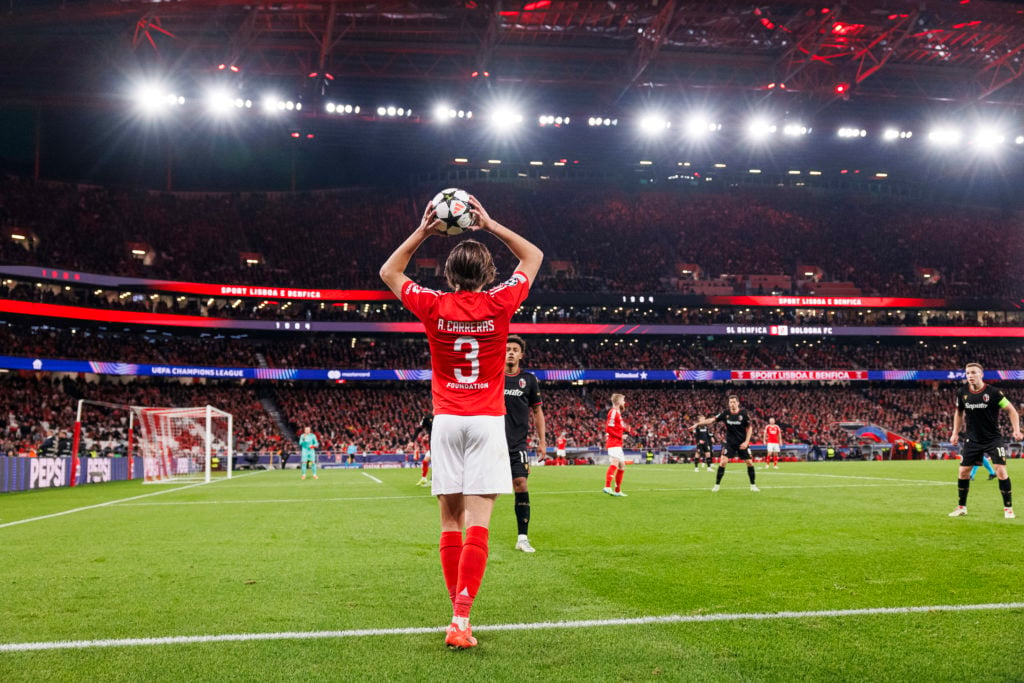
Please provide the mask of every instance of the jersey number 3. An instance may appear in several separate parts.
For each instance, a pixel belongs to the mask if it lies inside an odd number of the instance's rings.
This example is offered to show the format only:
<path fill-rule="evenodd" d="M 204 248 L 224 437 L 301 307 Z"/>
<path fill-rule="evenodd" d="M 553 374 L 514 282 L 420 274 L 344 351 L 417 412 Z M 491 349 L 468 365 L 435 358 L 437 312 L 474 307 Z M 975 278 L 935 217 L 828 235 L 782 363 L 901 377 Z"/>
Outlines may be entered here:
<path fill-rule="evenodd" d="M 474 337 L 465 336 L 457 338 L 454 342 L 454 349 L 456 353 L 465 353 L 466 360 L 470 362 L 469 373 L 464 372 L 462 368 L 455 368 L 454 373 L 455 379 L 460 383 L 473 383 L 477 381 L 479 377 L 479 342 Z"/>

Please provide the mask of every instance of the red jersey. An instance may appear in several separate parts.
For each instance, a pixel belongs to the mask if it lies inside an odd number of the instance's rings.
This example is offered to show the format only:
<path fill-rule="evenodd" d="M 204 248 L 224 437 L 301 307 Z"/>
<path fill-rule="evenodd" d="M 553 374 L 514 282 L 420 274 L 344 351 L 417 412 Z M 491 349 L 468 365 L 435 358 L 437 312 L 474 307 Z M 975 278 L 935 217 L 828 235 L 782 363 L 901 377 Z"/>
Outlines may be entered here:
<path fill-rule="evenodd" d="M 606 444 L 606 448 L 617 447 L 622 447 L 623 443 L 622 436 L 623 436 L 624 426 L 620 412 L 616 409 L 612 407 L 609 411 L 605 426 L 605 430 L 607 435 Z"/>
<path fill-rule="evenodd" d="M 508 280 L 484 292 L 441 292 L 425 288 L 411 281 L 405 283 L 402 289 L 402 304 L 424 324 L 431 354 L 433 414 L 501 416 L 505 414 L 504 387 L 504 363 L 510 319 L 528 294 L 530 284 L 525 274 L 518 271 Z"/>
<path fill-rule="evenodd" d="M 766 443 L 771 444 L 780 444 L 781 431 L 779 425 L 767 425 L 765 428 Z"/>
<path fill-rule="evenodd" d="M 566 437 L 558 437 L 555 442 L 555 446 L 557 450 L 565 450 L 567 443 Z"/>

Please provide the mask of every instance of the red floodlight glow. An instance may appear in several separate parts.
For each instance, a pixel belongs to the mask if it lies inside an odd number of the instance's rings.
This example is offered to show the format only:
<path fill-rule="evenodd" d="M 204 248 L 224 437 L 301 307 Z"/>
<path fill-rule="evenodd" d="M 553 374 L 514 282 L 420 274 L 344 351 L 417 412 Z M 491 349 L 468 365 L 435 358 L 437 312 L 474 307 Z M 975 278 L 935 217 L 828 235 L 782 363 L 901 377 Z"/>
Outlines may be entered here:
<path fill-rule="evenodd" d="M 837 36 L 853 36 L 857 35 L 864 30 L 865 26 L 864 24 L 860 24 L 840 22 L 835 22 L 831 29 L 831 34 Z"/>
<path fill-rule="evenodd" d="M 220 63 L 217 67 L 218 70 L 224 70 L 226 67 L 226 65 L 222 63 L 221 65 Z"/>
<path fill-rule="evenodd" d="M 834 90 L 835 94 L 840 95 L 847 93 L 851 84 L 843 82 L 844 83 L 839 83 L 834 86 Z"/>
<path fill-rule="evenodd" d="M 312 72 L 307 75 L 308 78 L 315 78 L 319 75 L 318 72 Z"/>
<path fill-rule="evenodd" d="M 306 137 L 308 139 L 314 139 L 315 137 L 315 135 L 311 133 L 309 134 L 307 134 Z"/>
<path fill-rule="evenodd" d="M 298 138 L 300 137 L 300 133 L 298 132 L 293 132 L 289 135 L 293 138 Z"/>
<path fill-rule="evenodd" d="M 528 3 L 523 7 L 523 11 L 534 11 L 547 8 L 551 5 L 551 0 L 538 0 L 534 2 Z"/>
<path fill-rule="evenodd" d="M 239 67 L 235 66 L 236 65 L 232 65 L 229 67 L 232 72 L 237 73 L 240 71 Z"/>

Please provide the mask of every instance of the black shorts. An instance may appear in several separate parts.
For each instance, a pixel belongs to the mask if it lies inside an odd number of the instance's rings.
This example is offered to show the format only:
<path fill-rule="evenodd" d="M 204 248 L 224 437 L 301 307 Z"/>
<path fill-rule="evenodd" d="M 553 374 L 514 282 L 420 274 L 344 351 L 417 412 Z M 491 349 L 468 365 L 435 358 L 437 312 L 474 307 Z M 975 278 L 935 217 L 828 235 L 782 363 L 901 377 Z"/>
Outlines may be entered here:
<path fill-rule="evenodd" d="M 737 457 L 745 461 L 749 461 L 751 458 L 749 448 L 741 449 L 737 446 L 727 444 L 722 446 L 721 452 L 721 456 L 729 458 Z"/>
<path fill-rule="evenodd" d="M 698 455 L 710 455 L 712 450 L 710 445 L 701 441 L 696 444 L 696 451 Z"/>
<path fill-rule="evenodd" d="M 961 467 L 968 467 L 979 466 L 983 464 L 983 459 L 985 455 L 989 456 L 993 464 L 1000 465 L 1005 465 L 1007 454 L 1004 444 L 1001 440 L 985 444 L 981 444 L 970 442 L 965 442 L 962 451 Z"/>
<path fill-rule="evenodd" d="M 513 479 L 526 478 L 529 476 L 529 464 L 527 451 L 523 450 L 521 451 L 510 451 L 509 453 L 512 475 Z"/>

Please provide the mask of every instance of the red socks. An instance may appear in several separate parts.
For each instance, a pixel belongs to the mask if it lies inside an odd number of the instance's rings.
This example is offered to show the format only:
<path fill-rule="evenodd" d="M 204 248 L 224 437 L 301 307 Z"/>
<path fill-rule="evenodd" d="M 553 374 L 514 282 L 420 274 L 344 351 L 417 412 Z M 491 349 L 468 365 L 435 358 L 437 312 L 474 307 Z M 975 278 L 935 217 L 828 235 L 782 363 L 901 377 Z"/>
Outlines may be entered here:
<path fill-rule="evenodd" d="M 458 581 L 459 567 L 463 546 L 462 532 L 442 532 L 440 538 L 440 557 L 445 583 L 454 608 L 455 601 L 456 585 Z"/>
<path fill-rule="evenodd" d="M 623 479 L 624 473 L 624 469 L 620 469 L 616 468 L 615 479 L 615 491 L 620 493 L 621 489 L 621 484 Z"/>
<path fill-rule="evenodd" d="M 617 466 L 613 465 L 610 465 L 606 473 L 606 479 L 605 488 L 610 488 L 614 477 L 615 477 L 618 470 Z"/>
<path fill-rule="evenodd" d="M 454 616 L 468 618 L 473 601 L 480 587 L 487 563 L 489 530 L 481 526 L 471 526 L 466 531 L 466 536 L 458 566 L 457 590 L 454 599 Z"/>
<path fill-rule="evenodd" d="M 429 470 L 430 461 L 423 461 L 421 468 L 421 477 L 426 478 Z"/>

